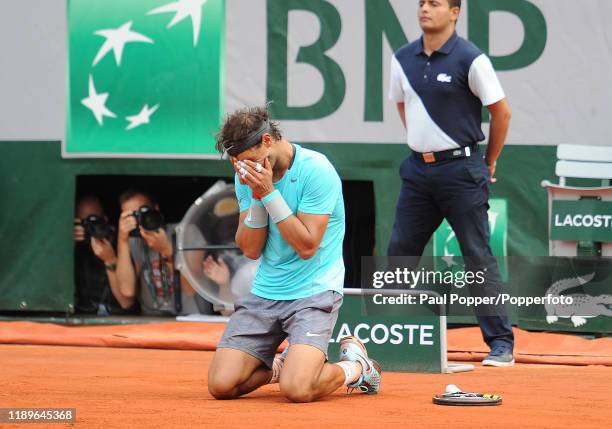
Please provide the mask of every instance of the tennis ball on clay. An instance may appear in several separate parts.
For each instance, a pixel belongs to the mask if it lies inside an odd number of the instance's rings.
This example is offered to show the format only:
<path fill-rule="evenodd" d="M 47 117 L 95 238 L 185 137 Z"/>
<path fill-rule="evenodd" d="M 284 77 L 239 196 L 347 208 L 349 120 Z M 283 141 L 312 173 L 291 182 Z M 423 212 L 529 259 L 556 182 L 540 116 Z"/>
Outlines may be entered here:
<path fill-rule="evenodd" d="M 454 393 L 461 392 L 461 389 L 457 388 L 459 387 L 453 384 L 450 384 L 446 386 L 445 392 L 448 393 Z"/>

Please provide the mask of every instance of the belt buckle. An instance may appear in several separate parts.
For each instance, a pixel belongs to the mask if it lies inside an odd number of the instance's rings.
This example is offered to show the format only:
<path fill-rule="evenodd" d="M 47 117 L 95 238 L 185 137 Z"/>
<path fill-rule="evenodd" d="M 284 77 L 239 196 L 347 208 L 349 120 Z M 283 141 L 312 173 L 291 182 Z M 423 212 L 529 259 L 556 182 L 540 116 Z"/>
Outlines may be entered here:
<path fill-rule="evenodd" d="M 423 153 L 422 156 L 425 163 L 433 163 L 436 161 L 434 152 L 429 152 L 427 153 Z"/>

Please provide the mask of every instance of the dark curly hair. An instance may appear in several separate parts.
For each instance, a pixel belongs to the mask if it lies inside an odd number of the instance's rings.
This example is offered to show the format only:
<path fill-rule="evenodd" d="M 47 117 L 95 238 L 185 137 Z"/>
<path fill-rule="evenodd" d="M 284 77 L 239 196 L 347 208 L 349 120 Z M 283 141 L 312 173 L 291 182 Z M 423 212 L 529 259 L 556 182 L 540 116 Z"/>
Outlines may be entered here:
<path fill-rule="evenodd" d="M 277 123 L 270 120 L 268 105 L 256 107 L 247 107 L 236 111 L 227 115 L 223 124 L 219 132 L 216 137 L 216 149 L 222 154 L 226 152 L 231 156 L 235 156 L 249 148 L 259 146 L 261 142 L 253 146 L 248 144 L 247 138 L 257 132 L 262 130 L 266 123 L 269 125 L 266 131 L 276 140 L 282 139 L 282 135 Z"/>
<path fill-rule="evenodd" d="M 151 205 L 156 206 L 158 203 L 157 199 L 152 193 L 145 189 L 133 186 L 131 186 L 125 190 L 120 194 L 118 199 L 119 205 L 123 205 L 127 201 L 139 195 L 142 195 L 150 201 Z"/>

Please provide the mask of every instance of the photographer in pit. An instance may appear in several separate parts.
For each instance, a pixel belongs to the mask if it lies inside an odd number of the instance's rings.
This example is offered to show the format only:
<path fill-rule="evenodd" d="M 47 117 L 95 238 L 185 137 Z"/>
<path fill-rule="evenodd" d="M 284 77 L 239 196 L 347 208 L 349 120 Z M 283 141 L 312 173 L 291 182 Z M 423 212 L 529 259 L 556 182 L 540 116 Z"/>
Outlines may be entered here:
<path fill-rule="evenodd" d="M 121 211 L 118 229 L 118 238 L 117 278 L 122 295 L 139 301 L 143 315 L 155 316 L 166 315 L 177 315 L 181 313 L 180 296 L 180 281 L 174 272 L 172 235 L 173 227 L 165 224 L 159 206 L 149 194 L 137 189 L 129 189 L 120 195 L 119 200 Z"/>
<path fill-rule="evenodd" d="M 114 240 L 114 230 L 109 223 L 99 199 L 91 194 L 79 199 L 76 204 L 73 235 L 75 243 L 75 283 L 76 287 L 75 308 L 78 313 L 105 315 L 136 313 L 138 309 L 133 300 L 121 294 L 116 276 L 117 257 L 112 244 Z"/>

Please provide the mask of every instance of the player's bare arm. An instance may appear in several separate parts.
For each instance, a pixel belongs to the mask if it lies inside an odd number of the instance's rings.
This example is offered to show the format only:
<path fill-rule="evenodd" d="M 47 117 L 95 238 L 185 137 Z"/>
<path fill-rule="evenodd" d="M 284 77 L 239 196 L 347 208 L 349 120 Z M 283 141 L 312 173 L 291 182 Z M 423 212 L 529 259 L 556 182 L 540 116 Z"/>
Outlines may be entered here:
<path fill-rule="evenodd" d="M 240 214 L 239 225 L 235 237 L 236 244 L 240 247 L 245 256 L 251 259 L 257 259 L 259 258 L 267 240 L 268 231 L 268 227 L 254 228 L 249 227 L 244 223 L 250 211 L 246 210 Z M 262 195 L 257 193 L 254 187 L 258 187 L 259 181 L 255 182 L 252 175 L 249 177 L 242 177 L 241 168 L 236 158 L 232 158 L 232 165 L 239 178 L 241 183 L 247 184 L 252 188 L 254 197 L 259 199 Z M 249 161 L 253 168 L 253 172 L 257 163 Z M 243 162 L 241 165 L 245 165 Z"/>
<path fill-rule="evenodd" d="M 267 227 L 261 228 L 250 228 L 245 225 L 245 220 L 250 212 L 245 211 L 240 213 L 239 224 L 235 237 L 236 244 L 241 250 L 245 256 L 251 259 L 257 259 L 259 258 L 267 240 L 268 229 Z"/>
<path fill-rule="evenodd" d="M 303 259 L 309 259 L 315 254 L 320 244 L 328 224 L 329 215 L 319 215 L 302 213 L 298 211 L 297 215 L 290 216 L 276 225 L 285 239 L 298 254 Z"/>

